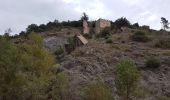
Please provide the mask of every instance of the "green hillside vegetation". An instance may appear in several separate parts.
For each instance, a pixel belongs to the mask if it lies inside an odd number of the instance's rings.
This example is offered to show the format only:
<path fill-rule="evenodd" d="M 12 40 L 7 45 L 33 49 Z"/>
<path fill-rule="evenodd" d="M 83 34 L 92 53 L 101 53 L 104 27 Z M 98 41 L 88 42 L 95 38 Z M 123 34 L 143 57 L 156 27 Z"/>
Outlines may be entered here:
<path fill-rule="evenodd" d="M 1 77 L 0 82 L 0 99 L 3 100 L 25 100 L 29 99 L 34 100 L 43 100 L 49 98 L 51 93 L 52 92 L 50 88 L 52 88 L 51 82 L 57 80 L 57 74 L 51 72 L 51 70 L 55 64 L 54 59 L 54 58 L 48 51 L 44 49 L 42 45 L 42 38 L 34 33 L 30 33 L 32 34 L 29 34 L 28 39 L 25 43 L 18 45 L 16 45 L 12 43 L 4 38 L 0 38 L 0 73 Z M 55 84 L 60 84 L 58 83 L 52 83 Z M 63 83 L 59 83 L 61 84 L 63 84 Z M 62 80 L 64 79 L 59 79 Z"/>

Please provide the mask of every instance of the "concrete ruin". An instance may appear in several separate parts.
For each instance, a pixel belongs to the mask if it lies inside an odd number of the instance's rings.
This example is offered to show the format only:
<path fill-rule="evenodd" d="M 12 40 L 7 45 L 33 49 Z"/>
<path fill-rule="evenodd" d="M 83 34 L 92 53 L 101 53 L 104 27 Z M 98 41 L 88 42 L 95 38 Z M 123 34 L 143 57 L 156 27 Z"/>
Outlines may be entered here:
<path fill-rule="evenodd" d="M 85 20 L 83 20 L 83 33 L 86 34 L 90 32 L 89 25 L 88 27 L 88 22 Z"/>
<path fill-rule="evenodd" d="M 95 26 L 95 33 L 101 33 L 99 32 L 105 28 L 110 27 L 111 27 L 111 22 L 107 20 L 103 19 L 100 19 L 96 21 Z"/>
<path fill-rule="evenodd" d="M 87 34 L 91 32 L 97 33 L 101 33 L 99 32 L 102 31 L 104 28 L 111 27 L 111 21 L 103 19 L 99 18 L 101 19 L 99 19 L 96 21 L 94 22 L 96 23 L 89 22 L 89 25 L 88 23 L 85 19 L 83 22 L 83 34 Z"/>
<path fill-rule="evenodd" d="M 80 34 L 78 36 L 77 34 L 74 38 L 75 42 L 75 46 L 78 47 L 82 45 L 86 45 L 88 42 L 88 40 Z"/>

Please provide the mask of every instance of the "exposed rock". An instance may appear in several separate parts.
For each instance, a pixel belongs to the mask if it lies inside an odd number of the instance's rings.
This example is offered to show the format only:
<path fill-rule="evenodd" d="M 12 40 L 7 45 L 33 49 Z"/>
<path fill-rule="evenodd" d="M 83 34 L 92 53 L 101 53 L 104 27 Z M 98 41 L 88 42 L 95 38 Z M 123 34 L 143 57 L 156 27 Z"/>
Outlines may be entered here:
<path fill-rule="evenodd" d="M 58 37 L 54 36 L 56 37 L 48 37 L 44 39 L 43 44 L 45 48 L 47 48 L 52 51 L 56 51 L 57 49 L 61 47 L 64 48 L 64 45 L 67 44 L 68 44 L 67 39 L 68 38 L 62 37 Z"/>

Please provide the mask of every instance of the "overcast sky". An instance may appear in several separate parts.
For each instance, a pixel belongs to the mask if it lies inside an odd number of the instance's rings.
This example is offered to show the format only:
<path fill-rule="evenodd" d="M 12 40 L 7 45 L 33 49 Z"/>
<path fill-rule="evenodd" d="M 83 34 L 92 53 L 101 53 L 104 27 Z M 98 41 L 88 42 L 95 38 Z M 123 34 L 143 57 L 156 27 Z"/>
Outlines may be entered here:
<path fill-rule="evenodd" d="M 86 12 L 89 16 L 90 20 L 95 20 L 99 18 L 103 18 L 108 19 L 113 21 L 118 18 L 123 16 L 130 20 L 131 22 L 132 23 L 139 22 L 140 25 L 149 25 L 152 27 L 150 28 L 159 29 L 161 28 L 160 21 L 160 17 L 164 17 L 170 20 L 170 0 L 0 0 L 0 34 L 3 34 L 4 32 L 7 28 L 11 28 L 13 32 L 12 34 L 18 33 L 23 30 L 30 24 L 34 23 L 39 25 L 40 24 L 55 20 L 56 19 L 61 21 L 66 20 L 79 20 L 83 12 Z"/>

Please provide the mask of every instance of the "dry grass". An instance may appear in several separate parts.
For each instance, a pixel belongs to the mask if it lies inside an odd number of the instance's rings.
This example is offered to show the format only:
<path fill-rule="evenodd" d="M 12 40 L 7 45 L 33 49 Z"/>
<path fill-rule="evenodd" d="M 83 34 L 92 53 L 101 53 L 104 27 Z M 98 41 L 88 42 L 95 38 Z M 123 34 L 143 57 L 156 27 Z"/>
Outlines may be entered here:
<path fill-rule="evenodd" d="M 131 51 L 131 46 L 126 44 L 113 44 L 110 46 L 114 49 L 121 50 L 125 51 L 123 50 L 130 51 Z"/>
<path fill-rule="evenodd" d="M 161 52 L 163 56 L 170 56 L 170 50 L 164 50 Z"/>

